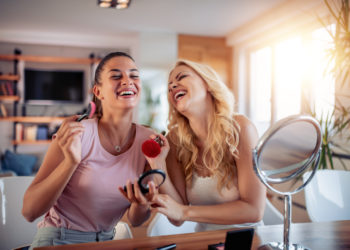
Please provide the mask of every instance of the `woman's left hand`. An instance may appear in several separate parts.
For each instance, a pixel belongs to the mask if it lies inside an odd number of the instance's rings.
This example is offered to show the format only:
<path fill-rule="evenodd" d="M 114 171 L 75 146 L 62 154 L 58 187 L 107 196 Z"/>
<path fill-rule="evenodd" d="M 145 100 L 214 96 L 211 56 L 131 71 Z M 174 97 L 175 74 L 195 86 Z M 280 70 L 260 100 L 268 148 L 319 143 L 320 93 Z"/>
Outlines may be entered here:
<path fill-rule="evenodd" d="M 157 212 L 159 212 L 167 216 L 169 220 L 178 221 L 184 221 L 184 213 L 186 206 L 181 204 L 177 202 L 168 195 L 164 194 L 155 194 L 152 201 L 152 211 Z"/>

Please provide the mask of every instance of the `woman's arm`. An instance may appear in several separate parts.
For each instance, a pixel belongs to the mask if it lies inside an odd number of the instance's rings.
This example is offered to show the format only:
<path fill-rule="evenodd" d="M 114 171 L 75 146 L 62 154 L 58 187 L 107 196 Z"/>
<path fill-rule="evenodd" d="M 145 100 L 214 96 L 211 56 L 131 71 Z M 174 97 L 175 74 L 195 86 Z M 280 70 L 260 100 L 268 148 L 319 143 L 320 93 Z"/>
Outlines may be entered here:
<path fill-rule="evenodd" d="M 180 196 L 181 200 L 177 199 L 174 200 L 181 201 L 183 205 L 184 204 L 188 204 L 186 193 L 186 185 L 185 174 L 182 166 L 177 159 L 176 154 L 176 148 L 175 144 L 172 143 L 170 139 L 169 140 L 170 149 L 166 161 L 168 174 L 172 184 L 176 191 L 176 194 Z M 174 198 L 174 194 L 172 197 Z"/>
<path fill-rule="evenodd" d="M 81 159 L 81 135 L 84 128 L 81 123 L 75 122 L 77 116 L 73 116 L 64 120 L 60 128 L 57 133 L 57 137 L 51 143 L 38 172 L 33 181 L 25 193 L 23 201 L 22 214 L 27 220 L 31 222 L 42 215 L 50 209 L 59 197 L 73 174 Z"/>
<path fill-rule="evenodd" d="M 178 202 L 182 204 L 186 201 L 184 176 L 182 172 L 182 169 L 178 162 L 176 158 L 176 149 L 174 144 L 172 144 L 170 140 L 168 142 L 167 138 L 160 134 L 159 137 L 163 140 L 163 145 L 161 148 L 161 153 L 157 157 L 153 158 L 146 157 L 146 158 L 150 165 L 152 169 L 161 169 L 166 173 L 166 177 L 165 182 L 161 185 L 159 189 L 160 193 L 167 194 Z M 152 138 L 156 136 L 153 134 Z"/>
<path fill-rule="evenodd" d="M 154 208 L 155 211 L 163 213 L 170 219 L 178 221 L 182 221 L 186 220 L 206 223 L 223 224 L 238 224 L 250 222 L 257 222 L 261 220 L 263 216 L 266 194 L 266 190 L 264 186 L 259 180 L 255 174 L 252 164 L 252 149 L 256 146 L 258 138 L 257 132 L 253 124 L 248 119 L 243 116 L 238 116 L 236 119 L 241 128 L 239 137 L 240 139 L 238 147 L 239 153 L 239 157 L 236 161 L 238 178 L 238 188 L 240 195 L 240 199 L 239 200 L 216 205 L 188 206 L 181 204 L 175 201 L 170 197 L 166 195 L 156 195 L 153 200 L 159 207 Z"/>

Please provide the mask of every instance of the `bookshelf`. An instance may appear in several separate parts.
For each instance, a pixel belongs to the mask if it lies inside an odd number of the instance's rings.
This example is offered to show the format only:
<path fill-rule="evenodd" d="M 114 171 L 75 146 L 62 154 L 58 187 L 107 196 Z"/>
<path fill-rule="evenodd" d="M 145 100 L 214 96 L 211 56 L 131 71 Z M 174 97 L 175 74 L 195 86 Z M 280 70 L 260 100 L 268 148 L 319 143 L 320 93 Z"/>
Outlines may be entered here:
<path fill-rule="evenodd" d="M 17 84 L 20 79 L 20 75 L 18 72 L 18 62 L 52 63 L 63 64 L 81 64 L 90 65 L 92 69 L 94 64 L 99 62 L 100 58 L 95 58 L 93 54 L 86 58 L 60 57 L 26 55 L 22 55 L 20 50 L 16 49 L 15 50 L 13 55 L 6 55 L 0 54 L 0 61 L 7 61 L 13 63 L 13 72 L 4 74 L 0 74 L 0 111 L 5 109 L 4 103 L 9 103 L 13 105 L 13 110 L 11 114 L 0 115 L 0 122 L 13 122 L 12 143 L 15 152 L 18 145 L 38 145 L 50 143 L 50 138 L 46 138 L 37 140 L 31 131 L 30 139 L 26 138 L 26 128 L 30 127 L 32 128 L 36 126 L 37 128 L 47 126 L 53 123 L 56 124 L 60 124 L 65 117 L 30 116 L 25 116 L 25 102 L 20 115 L 17 114 L 17 106 L 21 98 L 18 95 Z"/>
<path fill-rule="evenodd" d="M 19 81 L 20 77 L 17 75 L 7 74 L 5 75 L 0 75 L 0 80 L 9 81 Z"/>
<path fill-rule="evenodd" d="M 10 116 L 8 117 L 4 117 L 0 119 L 2 121 L 18 122 L 23 123 L 40 123 L 42 124 L 54 122 L 59 122 L 63 121 L 64 117 L 58 117 L 32 116 Z"/>
<path fill-rule="evenodd" d="M 7 73 L 2 72 L 0 76 L 0 116 L 0 120 L 8 118 L 10 114 L 8 113 L 7 108 L 5 104 L 8 103 L 12 104 L 13 108 L 13 116 L 17 116 L 17 106 L 20 99 L 17 93 L 17 88 L 18 88 L 17 84 L 20 79 L 18 72 L 18 61 L 15 57 L 20 54 L 19 50 L 15 49 L 14 54 L 9 56 L 7 55 L 0 56 L 0 61 L 7 61 L 13 63 L 13 72 Z M 15 129 L 16 123 L 13 123 L 13 128 L 12 135 L 13 139 L 15 135 Z M 16 148 L 14 145 L 14 149 L 16 152 Z"/>
<path fill-rule="evenodd" d="M 93 57 L 95 56 L 91 56 L 88 58 L 83 58 L 55 57 L 42 56 L 28 55 L 23 55 L 17 54 L 19 55 L 0 55 L 0 60 L 5 61 L 16 61 L 14 60 L 21 61 L 29 62 L 48 63 L 53 63 L 74 64 L 92 64 L 97 63 L 101 60 L 98 58 Z"/>
<path fill-rule="evenodd" d="M 3 102 L 15 102 L 20 100 L 20 97 L 18 96 L 13 95 L 9 95 L 7 96 L 0 96 L 0 101 Z"/>
<path fill-rule="evenodd" d="M 13 140 L 12 143 L 12 145 L 17 145 L 15 146 L 24 145 L 39 145 L 48 144 L 52 141 L 50 140 L 24 140 L 16 141 L 18 140 Z"/>

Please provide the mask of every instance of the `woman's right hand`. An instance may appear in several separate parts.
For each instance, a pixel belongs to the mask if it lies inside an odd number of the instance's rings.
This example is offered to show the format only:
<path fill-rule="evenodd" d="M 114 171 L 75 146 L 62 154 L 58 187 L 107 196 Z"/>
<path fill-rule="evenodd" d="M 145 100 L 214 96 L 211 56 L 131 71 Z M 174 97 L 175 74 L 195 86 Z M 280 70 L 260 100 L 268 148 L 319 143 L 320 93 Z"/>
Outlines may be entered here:
<path fill-rule="evenodd" d="M 175 225 L 181 225 L 185 219 L 184 217 L 185 209 L 188 207 L 175 201 L 173 198 L 166 194 L 154 194 L 151 201 L 152 211 L 161 213 L 168 217 L 169 220 Z"/>
<path fill-rule="evenodd" d="M 78 164 L 81 160 L 81 136 L 84 130 L 84 126 L 79 122 L 75 121 L 79 116 L 77 115 L 65 118 L 56 134 L 53 137 L 54 140 L 56 140 L 64 155 L 64 159 L 69 161 L 73 164 Z"/>

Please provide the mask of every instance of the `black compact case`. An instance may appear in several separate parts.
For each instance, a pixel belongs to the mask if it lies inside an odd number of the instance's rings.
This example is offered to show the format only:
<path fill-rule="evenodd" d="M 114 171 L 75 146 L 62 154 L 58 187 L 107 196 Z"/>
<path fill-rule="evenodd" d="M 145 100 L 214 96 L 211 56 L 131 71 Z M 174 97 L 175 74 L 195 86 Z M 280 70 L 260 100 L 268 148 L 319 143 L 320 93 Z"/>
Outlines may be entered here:
<path fill-rule="evenodd" d="M 219 250 L 223 249 L 228 250 L 235 250 L 233 249 L 242 250 L 250 250 L 251 248 L 253 238 L 254 234 L 254 228 L 249 228 L 245 229 L 231 231 L 226 232 L 226 238 L 225 243 L 220 243 L 216 244 L 208 245 L 208 250 Z"/>

